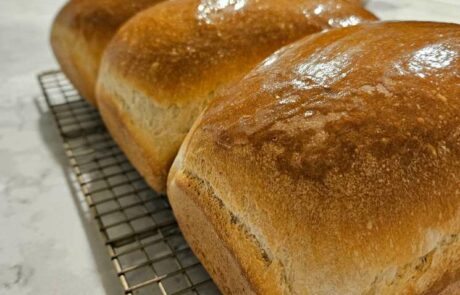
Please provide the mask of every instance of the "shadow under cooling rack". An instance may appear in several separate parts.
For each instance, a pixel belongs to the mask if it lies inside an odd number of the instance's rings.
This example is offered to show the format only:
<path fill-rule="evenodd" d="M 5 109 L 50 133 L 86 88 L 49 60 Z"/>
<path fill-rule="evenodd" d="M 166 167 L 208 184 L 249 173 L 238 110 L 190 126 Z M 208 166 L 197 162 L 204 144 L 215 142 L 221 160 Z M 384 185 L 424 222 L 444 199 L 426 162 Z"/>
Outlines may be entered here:
<path fill-rule="evenodd" d="M 64 148 L 90 210 L 98 225 L 108 250 L 109 254 L 126 294 L 219 294 L 218 290 L 185 241 L 177 225 L 166 197 L 158 195 L 146 185 L 143 179 L 131 165 L 107 132 L 96 109 L 83 100 L 71 84 L 60 71 L 51 71 L 39 75 L 39 81 L 48 106 L 53 116 L 62 139 Z"/>

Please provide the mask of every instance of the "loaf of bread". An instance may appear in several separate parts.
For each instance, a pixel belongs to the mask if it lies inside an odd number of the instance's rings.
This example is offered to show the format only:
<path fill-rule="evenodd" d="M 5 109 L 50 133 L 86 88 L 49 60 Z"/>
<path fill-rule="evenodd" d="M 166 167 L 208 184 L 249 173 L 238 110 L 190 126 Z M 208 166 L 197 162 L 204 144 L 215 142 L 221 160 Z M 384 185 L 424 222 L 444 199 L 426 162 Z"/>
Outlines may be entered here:
<path fill-rule="evenodd" d="M 111 134 L 130 160 L 151 186 L 161 193 L 165 191 L 167 174 L 178 149 L 190 127 L 207 102 L 212 99 L 217 88 L 240 78 L 254 66 L 280 47 L 304 36 L 327 28 L 352 25 L 369 20 L 375 20 L 374 16 L 356 4 L 338 0 L 247 0 L 223 1 L 174 0 L 161 3 L 138 14 L 121 28 L 108 47 L 103 58 L 97 88 L 98 104 L 103 118 Z"/>
<path fill-rule="evenodd" d="M 80 93 L 84 97 L 91 103 L 95 105 L 95 86 L 101 58 L 103 51 L 120 26 L 137 12 L 161 1 L 159 0 L 71 0 L 63 7 L 57 16 L 53 24 L 51 35 L 51 43 L 53 50 L 62 70 Z"/>
<path fill-rule="evenodd" d="M 281 49 L 267 59 L 240 81 L 217 93 L 215 98 L 195 123 L 183 143 L 169 175 L 168 195 L 183 234 L 208 271 L 225 294 L 313 294 L 317 295 L 370 294 L 388 295 L 403 294 L 460 294 L 460 257 L 460 25 L 423 22 L 392 22 L 360 25 L 316 34 Z"/>

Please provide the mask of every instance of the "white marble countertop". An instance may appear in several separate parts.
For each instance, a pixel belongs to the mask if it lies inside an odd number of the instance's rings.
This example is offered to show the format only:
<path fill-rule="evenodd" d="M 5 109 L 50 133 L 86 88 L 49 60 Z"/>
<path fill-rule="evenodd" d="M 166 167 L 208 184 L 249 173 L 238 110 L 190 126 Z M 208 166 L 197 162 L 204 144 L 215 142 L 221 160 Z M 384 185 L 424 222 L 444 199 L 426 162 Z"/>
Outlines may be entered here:
<path fill-rule="evenodd" d="M 67 164 L 57 132 L 41 98 L 36 76 L 41 71 L 57 68 L 48 44 L 48 33 L 52 17 L 65 0 L 1 0 L 0 5 L 0 232 L 0 294 L 123 294 L 95 225 L 82 209 L 70 188 L 70 181 L 67 177 Z M 460 0 L 370 0 L 367 7 L 383 19 L 426 20 L 460 22 Z"/>

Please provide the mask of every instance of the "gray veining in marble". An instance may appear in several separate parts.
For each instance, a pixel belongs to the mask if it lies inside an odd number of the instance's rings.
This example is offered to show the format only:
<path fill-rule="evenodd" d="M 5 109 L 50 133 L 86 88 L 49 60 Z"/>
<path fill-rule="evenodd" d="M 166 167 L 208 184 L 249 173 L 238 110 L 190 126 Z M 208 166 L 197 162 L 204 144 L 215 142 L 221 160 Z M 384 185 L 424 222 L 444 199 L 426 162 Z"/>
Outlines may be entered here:
<path fill-rule="evenodd" d="M 67 161 L 64 156 L 59 139 L 51 118 L 43 105 L 36 77 L 37 72 L 57 67 L 48 45 L 48 31 L 53 16 L 64 0 L 0 0 L 0 294 L 122 294 L 120 287 L 95 226 L 86 212 L 82 211 L 78 197 L 72 187 L 72 180 L 66 177 Z M 460 0 L 370 0 L 367 6 L 383 19 L 403 19 L 460 22 Z"/>
<path fill-rule="evenodd" d="M 41 71 L 57 67 L 48 45 L 48 32 L 52 18 L 64 1 L 55 0 L 27 1 L 23 0 L 1 0 L 0 5 L 0 294 L 121 294 L 121 289 L 96 228 L 89 218 L 87 212 L 82 212 L 74 197 L 64 170 L 67 164 L 60 141 L 50 116 L 42 104 L 36 74 Z"/>

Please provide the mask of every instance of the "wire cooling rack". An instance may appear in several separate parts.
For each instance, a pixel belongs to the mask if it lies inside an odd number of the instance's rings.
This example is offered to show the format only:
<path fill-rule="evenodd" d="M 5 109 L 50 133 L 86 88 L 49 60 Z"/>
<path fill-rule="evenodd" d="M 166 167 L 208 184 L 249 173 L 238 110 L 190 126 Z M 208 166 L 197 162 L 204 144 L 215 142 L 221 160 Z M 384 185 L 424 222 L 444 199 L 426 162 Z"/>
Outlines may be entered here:
<path fill-rule="evenodd" d="M 219 294 L 218 290 L 185 241 L 177 225 L 166 197 L 158 195 L 148 187 L 142 178 L 134 169 L 107 132 L 97 111 L 84 100 L 60 71 L 49 71 L 39 75 L 38 78 L 49 109 L 54 118 L 63 142 L 64 148 L 88 206 L 99 227 L 119 279 L 126 294 Z"/>

